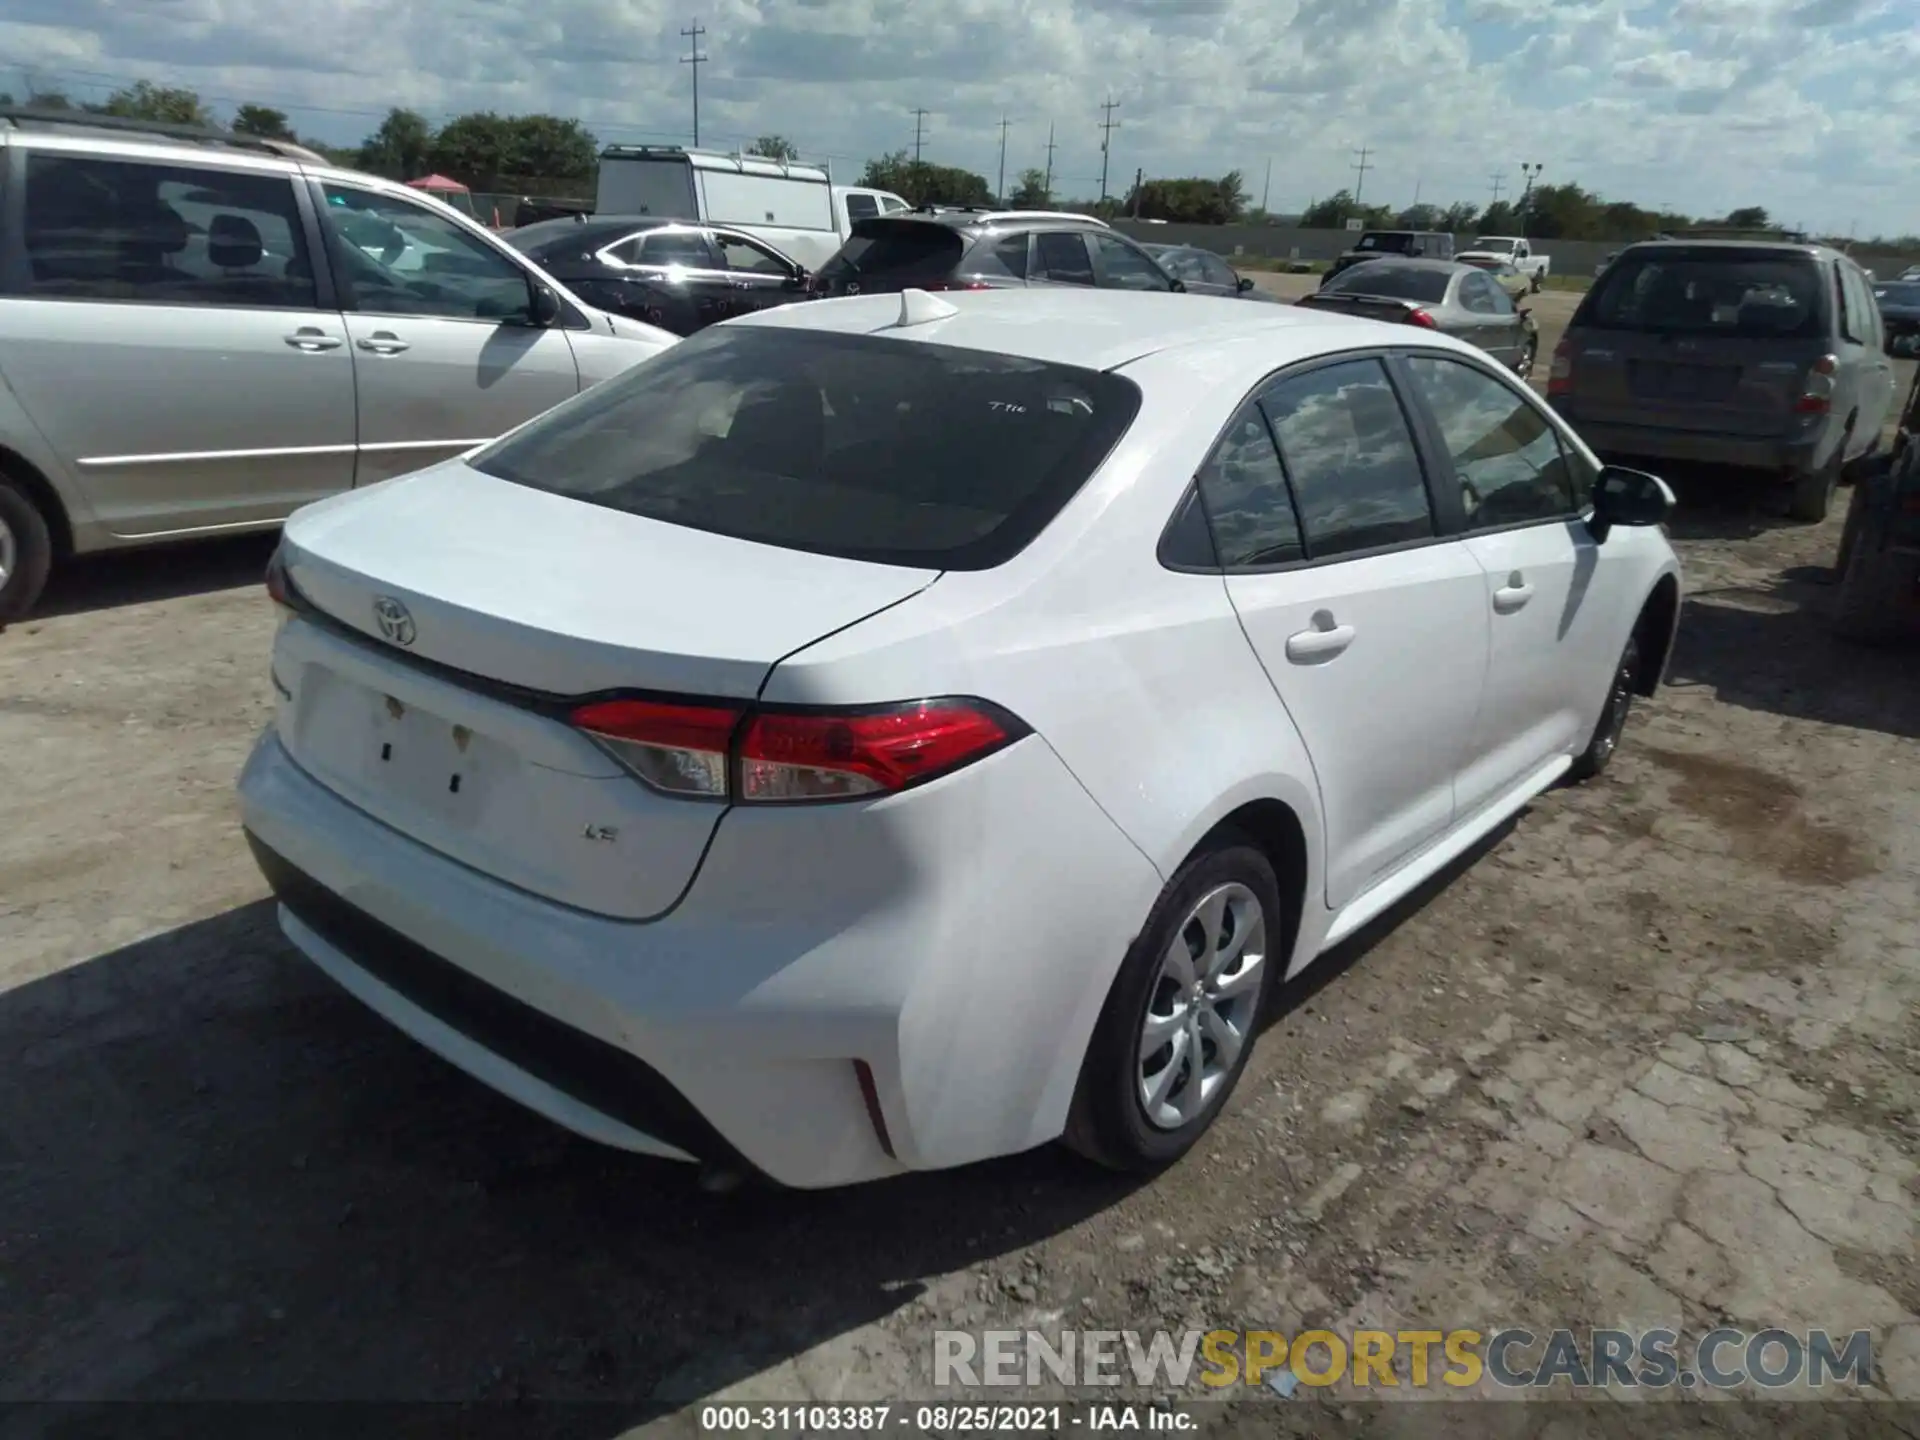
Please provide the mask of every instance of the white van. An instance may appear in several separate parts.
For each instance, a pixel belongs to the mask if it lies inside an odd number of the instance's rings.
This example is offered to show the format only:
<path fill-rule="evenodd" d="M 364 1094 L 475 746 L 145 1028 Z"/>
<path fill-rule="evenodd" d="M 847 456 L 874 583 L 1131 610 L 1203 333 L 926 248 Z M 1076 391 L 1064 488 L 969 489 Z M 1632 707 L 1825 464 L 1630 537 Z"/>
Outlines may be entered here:
<path fill-rule="evenodd" d="M 729 226 L 756 234 L 810 270 L 824 264 L 839 248 L 857 219 L 909 209 L 906 201 L 888 192 L 834 185 L 828 168 L 755 156 L 670 147 L 614 145 L 600 154 L 596 214 L 668 217 Z"/>

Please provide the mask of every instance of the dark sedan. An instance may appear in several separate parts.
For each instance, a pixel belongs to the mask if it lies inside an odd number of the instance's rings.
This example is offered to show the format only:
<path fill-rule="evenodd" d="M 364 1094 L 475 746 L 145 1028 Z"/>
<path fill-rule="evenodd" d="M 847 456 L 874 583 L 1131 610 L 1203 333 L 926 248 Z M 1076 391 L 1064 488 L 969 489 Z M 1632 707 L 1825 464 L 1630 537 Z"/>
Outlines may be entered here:
<path fill-rule="evenodd" d="M 532 259 L 589 304 L 686 336 L 728 317 L 807 299 L 808 276 L 805 269 L 761 240 L 727 228 L 671 219 L 595 215 L 545 221 L 506 232 L 502 238 Z"/>
<path fill-rule="evenodd" d="M 1490 273 L 1452 261 L 1381 258 L 1358 265 L 1329 278 L 1322 289 L 1295 302 L 1300 305 L 1437 330 L 1475 344 L 1509 366 L 1523 379 L 1531 375 L 1538 348 L 1537 328 L 1525 307 L 1517 305 Z"/>
<path fill-rule="evenodd" d="M 1199 247 L 1163 244 L 1143 244 L 1142 248 L 1149 252 L 1167 274 L 1183 283 L 1188 293 L 1278 303 L 1277 297 L 1258 289 L 1251 277 L 1239 275 L 1218 255 Z"/>
<path fill-rule="evenodd" d="M 1874 283 L 1872 288 L 1882 317 L 1889 354 L 1904 355 L 1920 353 L 1920 279 Z"/>

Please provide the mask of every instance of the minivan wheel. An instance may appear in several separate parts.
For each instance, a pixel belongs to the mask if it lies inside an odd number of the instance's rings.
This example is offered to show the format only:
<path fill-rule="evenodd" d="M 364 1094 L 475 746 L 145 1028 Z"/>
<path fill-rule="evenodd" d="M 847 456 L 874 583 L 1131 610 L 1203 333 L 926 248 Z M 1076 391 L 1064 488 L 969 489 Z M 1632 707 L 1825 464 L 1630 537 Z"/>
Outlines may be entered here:
<path fill-rule="evenodd" d="M 1267 855 L 1241 836 L 1226 834 L 1188 860 L 1162 892 L 1121 966 L 1095 1029 L 1081 1072 L 1065 1141 L 1095 1163 L 1126 1172 L 1152 1173 L 1180 1159 L 1212 1124 L 1234 1089 L 1249 1059 L 1272 967 L 1285 965 L 1276 949 L 1285 934 L 1276 877 Z"/>
<path fill-rule="evenodd" d="M 0 625 L 23 617 L 38 598 L 46 582 L 52 563 L 52 544 L 46 520 L 25 492 L 0 474 Z"/>
<path fill-rule="evenodd" d="M 1790 518 L 1810 523 L 1817 523 L 1827 519 L 1837 488 L 1849 437 L 1844 435 L 1828 463 L 1813 473 L 1797 477 L 1793 480 L 1788 509 Z"/>
<path fill-rule="evenodd" d="M 1641 664 L 1638 633 L 1630 637 L 1611 681 L 1606 702 L 1587 747 L 1575 760 L 1568 776 L 1577 783 L 1592 778 L 1602 772 L 1616 752 L 1631 710 Z"/>

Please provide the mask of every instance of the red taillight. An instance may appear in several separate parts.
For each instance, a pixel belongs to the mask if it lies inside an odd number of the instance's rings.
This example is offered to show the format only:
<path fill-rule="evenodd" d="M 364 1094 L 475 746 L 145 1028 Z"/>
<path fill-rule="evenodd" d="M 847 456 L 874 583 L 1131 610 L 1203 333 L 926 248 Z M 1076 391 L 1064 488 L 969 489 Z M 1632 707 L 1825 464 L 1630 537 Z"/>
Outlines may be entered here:
<path fill-rule="evenodd" d="M 1549 374 L 1547 389 L 1549 395 L 1562 394 L 1571 389 L 1572 368 L 1572 354 L 1569 342 L 1563 339 L 1556 345 Z"/>
<path fill-rule="evenodd" d="M 743 712 L 735 708 L 666 701 L 619 699 L 588 704 L 572 712 L 571 723 L 591 737 L 651 788 L 676 796 L 724 800 L 728 795 L 729 746 Z"/>
<path fill-rule="evenodd" d="M 758 710 L 662 700 L 621 699 L 590 703 L 572 712 L 571 722 L 651 788 L 674 796 L 752 803 L 786 803 L 851 798 L 895 792 L 977 760 L 1025 733 L 1017 720 L 981 703 L 956 700 L 927 700 L 870 711 Z"/>
<path fill-rule="evenodd" d="M 1430 313 L 1423 309 L 1415 309 L 1407 317 L 1406 322 L 1419 327 L 1433 329 L 1438 329 L 1436 320 Z"/>
<path fill-rule="evenodd" d="M 1802 393 L 1795 399 L 1794 410 L 1801 415 L 1819 415 L 1828 413 L 1831 407 L 1835 377 L 1839 367 L 1838 357 L 1830 354 L 1819 357 L 1811 366 Z"/>
<path fill-rule="evenodd" d="M 295 599 L 282 554 L 277 548 L 269 560 L 265 575 L 265 587 L 270 598 L 276 605 L 290 611 L 295 608 Z"/>

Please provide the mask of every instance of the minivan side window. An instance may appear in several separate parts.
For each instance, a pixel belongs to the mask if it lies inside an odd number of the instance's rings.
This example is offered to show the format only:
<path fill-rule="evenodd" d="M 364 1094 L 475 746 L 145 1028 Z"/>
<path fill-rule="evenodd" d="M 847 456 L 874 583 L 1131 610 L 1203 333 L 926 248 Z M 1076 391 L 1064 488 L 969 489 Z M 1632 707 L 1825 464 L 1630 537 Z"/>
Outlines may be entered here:
<path fill-rule="evenodd" d="M 1414 386 L 1435 418 L 1454 466 L 1469 529 L 1482 530 L 1523 523 L 1556 521 L 1573 515 L 1576 508 L 1565 455 L 1556 430 L 1539 408 L 1508 386 L 1471 364 L 1438 356 L 1415 355 L 1404 361 Z"/>
<path fill-rule="evenodd" d="M 502 322 L 526 320 L 530 315 L 531 293 L 528 273 L 453 220 L 406 199 L 331 183 L 324 186 L 323 222 L 330 232 L 331 252 L 348 307 L 361 313 Z"/>
<path fill-rule="evenodd" d="M 1385 370 L 1379 360 L 1365 359 L 1328 365 L 1277 382 L 1260 396 L 1260 405 L 1272 426 L 1293 491 L 1309 560 L 1432 537 L 1436 529 L 1422 468 L 1406 419 Z"/>
<path fill-rule="evenodd" d="M 26 294 L 42 298 L 274 309 L 314 309 L 317 305 L 315 281 L 291 180 L 287 176 L 32 152 L 26 155 L 24 234 Z"/>
<path fill-rule="evenodd" d="M 1257 406 L 1249 405 L 1236 417 L 1196 475 L 1197 487 L 1211 527 L 1219 564 L 1229 569 L 1281 564 L 1303 558 L 1299 520 L 1271 433 Z"/>

